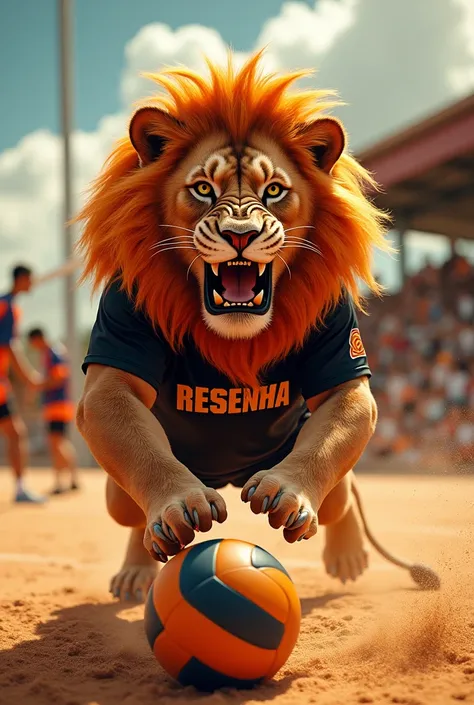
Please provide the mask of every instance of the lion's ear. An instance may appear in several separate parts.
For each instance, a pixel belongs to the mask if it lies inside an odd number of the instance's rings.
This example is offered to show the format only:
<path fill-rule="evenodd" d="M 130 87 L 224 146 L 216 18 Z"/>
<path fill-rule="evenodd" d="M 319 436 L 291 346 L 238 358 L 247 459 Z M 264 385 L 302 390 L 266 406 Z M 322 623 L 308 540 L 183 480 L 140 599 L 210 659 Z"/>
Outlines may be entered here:
<path fill-rule="evenodd" d="M 305 145 L 311 151 L 316 166 L 325 172 L 329 174 L 343 152 L 346 142 L 345 134 L 341 124 L 337 119 L 330 117 L 319 119 L 305 125 L 302 129 L 300 134 L 303 136 Z"/>
<path fill-rule="evenodd" d="M 160 109 L 151 107 L 145 107 L 138 110 L 132 117 L 129 127 L 129 134 L 131 142 L 137 153 L 142 164 L 146 165 L 154 161 L 160 157 L 164 149 L 167 142 L 173 139 L 176 134 L 178 129 L 184 127 L 181 123 L 166 112 Z"/>

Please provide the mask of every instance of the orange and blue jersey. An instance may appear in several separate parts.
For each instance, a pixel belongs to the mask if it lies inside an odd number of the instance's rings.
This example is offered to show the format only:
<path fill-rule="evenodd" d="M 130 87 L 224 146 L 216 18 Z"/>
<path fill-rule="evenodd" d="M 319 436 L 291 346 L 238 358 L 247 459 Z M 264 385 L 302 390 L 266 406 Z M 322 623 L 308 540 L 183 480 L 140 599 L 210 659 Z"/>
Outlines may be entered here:
<path fill-rule="evenodd" d="M 7 402 L 10 391 L 10 385 L 8 376 L 10 363 L 10 345 L 12 340 L 16 334 L 16 328 L 19 315 L 19 309 L 14 305 L 14 295 L 10 293 L 0 296 L 0 405 L 4 404 Z"/>
<path fill-rule="evenodd" d="M 43 391 L 42 396 L 43 413 L 44 417 L 47 421 L 55 421 L 70 422 L 74 417 L 74 403 L 70 400 L 69 389 L 70 370 L 65 356 L 57 350 L 48 347 L 44 354 L 44 371 L 45 377 L 48 381 L 52 380 L 58 382 L 58 386 Z"/>

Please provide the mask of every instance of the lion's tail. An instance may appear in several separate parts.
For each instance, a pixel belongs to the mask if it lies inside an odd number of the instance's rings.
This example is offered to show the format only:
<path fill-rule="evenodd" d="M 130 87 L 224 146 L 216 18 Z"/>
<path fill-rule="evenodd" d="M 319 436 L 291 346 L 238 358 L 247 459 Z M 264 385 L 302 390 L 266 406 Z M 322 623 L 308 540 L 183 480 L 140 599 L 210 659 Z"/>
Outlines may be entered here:
<path fill-rule="evenodd" d="M 436 590 L 440 588 L 441 582 L 439 577 L 430 567 L 419 564 L 414 564 L 399 558 L 395 556 L 384 548 L 375 537 L 368 525 L 364 508 L 362 502 L 361 494 L 354 480 L 352 480 L 352 490 L 362 523 L 367 538 L 374 548 L 388 561 L 400 567 L 409 571 L 412 578 L 418 585 L 424 589 L 431 590 Z"/>

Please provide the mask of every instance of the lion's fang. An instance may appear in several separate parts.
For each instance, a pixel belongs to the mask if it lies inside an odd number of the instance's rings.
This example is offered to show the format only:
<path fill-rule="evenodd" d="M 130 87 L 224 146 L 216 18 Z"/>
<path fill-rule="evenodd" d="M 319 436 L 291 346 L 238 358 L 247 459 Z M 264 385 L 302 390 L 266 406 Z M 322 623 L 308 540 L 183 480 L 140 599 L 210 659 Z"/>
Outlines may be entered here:
<path fill-rule="evenodd" d="M 264 291 L 262 290 L 254 297 L 253 302 L 254 304 L 258 306 L 262 303 L 264 295 Z"/>
<path fill-rule="evenodd" d="M 214 303 L 217 305 L 221 305 L 224 303 L 224 299 L 214 290 L 213 291 Z"/>

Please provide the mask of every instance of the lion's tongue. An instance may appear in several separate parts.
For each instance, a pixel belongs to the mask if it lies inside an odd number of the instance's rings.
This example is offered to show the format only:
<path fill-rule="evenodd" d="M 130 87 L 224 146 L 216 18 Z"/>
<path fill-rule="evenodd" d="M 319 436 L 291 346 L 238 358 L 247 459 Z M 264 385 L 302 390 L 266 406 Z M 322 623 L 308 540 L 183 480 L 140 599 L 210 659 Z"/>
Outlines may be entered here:
<path fill-rule="evenodd" d="M 255 265 L 247 266 L 234 266 L 222 265 L 219 272 L 221 279 L 221 283 L 225 290 L 224 295 L 226 300 L 232 302 L 246 302 L 252 299 L 255 295 L 253 289 L 256 285 L 257 273 L 257 269 Z"/>

